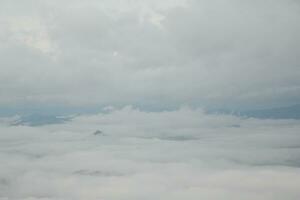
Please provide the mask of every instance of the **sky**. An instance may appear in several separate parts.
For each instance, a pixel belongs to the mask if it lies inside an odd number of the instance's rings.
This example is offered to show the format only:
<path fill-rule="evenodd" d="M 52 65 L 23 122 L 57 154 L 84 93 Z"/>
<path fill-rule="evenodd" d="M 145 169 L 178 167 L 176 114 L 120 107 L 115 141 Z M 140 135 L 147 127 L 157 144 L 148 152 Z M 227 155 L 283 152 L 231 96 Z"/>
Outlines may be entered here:
<path fill-rule="evenodd" d="M 30 0 L 24 1 L 0 0 L 0 108 L 8 108 L 32 106 L 38 105 L 42 107 L 53 106 L 81 108 L 130 105 L 148 108 L 154 107 L 163 109 L 187 105 L 206 108 L 254 109 L 288 106 L 298 104 L 300 99 L 300 72 L 299 68 L 300 38 L 300 3 L 295 0 L 250 0 L 241 1 L 235 0 L 106 0 L 99 1 L 95 0 L 82 1 L 78 0 Z"/>

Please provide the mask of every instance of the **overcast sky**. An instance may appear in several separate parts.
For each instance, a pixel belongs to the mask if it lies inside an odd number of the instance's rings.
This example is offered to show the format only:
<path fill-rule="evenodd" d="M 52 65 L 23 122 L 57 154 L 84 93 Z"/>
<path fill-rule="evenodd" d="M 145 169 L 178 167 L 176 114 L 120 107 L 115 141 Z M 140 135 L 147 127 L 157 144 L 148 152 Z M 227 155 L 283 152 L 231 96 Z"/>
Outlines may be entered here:
<path fill-rule="evenodd" d="M 28 0 L 24 1 L 10 0 L 0 0 L 0 106 L 11 106 L 22 104 L 63 105 L 79 107 L 117 105 L 153 105 L 161 107 L 173 105 L 196 105 L 202 107 L 224 107 L 255 108 L 293 105 L 300 101 L 300 22 L 300 3 L 296 0 L 208 0 L 91 0 L 87 1 L 75 0 Z"/>

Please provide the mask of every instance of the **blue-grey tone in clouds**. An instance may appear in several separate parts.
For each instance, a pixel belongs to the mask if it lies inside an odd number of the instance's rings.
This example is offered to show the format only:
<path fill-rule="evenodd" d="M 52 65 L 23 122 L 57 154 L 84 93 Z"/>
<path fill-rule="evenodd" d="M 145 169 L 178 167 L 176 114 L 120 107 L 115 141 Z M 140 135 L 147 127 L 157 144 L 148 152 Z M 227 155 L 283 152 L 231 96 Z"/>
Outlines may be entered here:
<path fill-rule="evenodd" d="M 24 1 L 0 0 L 0 104 L 4 106 L 26 104 L 64 105 L 80 107 L 89 106 L 120 105 L 135 105 L 165 107 L 187 105 L 204 107 L 257 109 L 287 106 L 299 103 L 300 97 L 300 63 L 299 59 L 300 49 L 300 2 L 293 0 L 250 0 L 241 1 L 235 0 L 91 0 L 86 1 L 76 0 L 28 0 Z"/>
<path fill-rule="evenodd" d="M 300 1 L 296 0 L 0 0 L 0 200 L 300 200 L 300 195 L 300 24 Z"/>

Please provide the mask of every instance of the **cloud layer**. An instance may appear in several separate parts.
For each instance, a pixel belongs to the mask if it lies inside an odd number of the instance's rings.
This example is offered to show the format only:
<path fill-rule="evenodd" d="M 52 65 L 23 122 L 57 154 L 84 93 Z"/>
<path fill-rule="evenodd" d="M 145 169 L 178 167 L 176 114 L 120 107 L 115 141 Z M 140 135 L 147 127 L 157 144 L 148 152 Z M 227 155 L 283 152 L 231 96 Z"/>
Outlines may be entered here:
<path fill-rule="evenodd" d="M 162 199 L 166 200 L 183 199 L 205 199 L 209 200 L 218 199 L 238 200 L 242 199 L 273 200 L 279 199 L 297 200 L 299 196 L 300 170 L 299 120 L 268 120 L 246 119 L 228 115 L 209 115 L 200 110 L 185 108 L 170 112 L 144 112 L 128 107 L 118 110 L 111 109 L 105 114 L 86 116 L 79 116 L 64 124 L 40 126 L 42 127 L 7 126 L 9 119 L 2 120 L 0 140 L 0 200 L 35 199 L 51 200 L 64 199 L 76 200 L 87 199 L 127 200 L 140 199 Z M 95 130 L 101 130 L 103 134 L 94 135 Z"/>
<path fill-rule="evenodd" d="M 257 0 L 163 0 L 71 0 L 30 0 L 24 1 L 0 0 L 0 108 L 5 108 L 3 112 L 11 113 L 10 108 L 27 113 L 33 106 L 37 115 L 16 116 L 11 118 L 0 118 L 0 200 L 94 200 L 98 199 L 113 200 L 183 200 L 215 199 L 234 200 L 298 200 L 300 180 L 300 125 L 299 120 L 265 120 L 221 114 L 208 114 L 202 110 L 193 108 L 203 107 L 211 111 L 216 108 L 249 109 L 288 105 L 300 102 L 300 72 L 299 68 L 300 38 L 300 3 L 294 0 L 261 1 Z M 72 116 L 64 123 L 32 127 L 20 124 L 37 116 L 39 124 L 53 120 L 51 113 L 75 113 L 76 109 L 96 113 L 95 107 L 104 112 L 99 114 Z M 160 112 L 142 111 L 134 107 L 140 107 L 144 109 L 159 108 Z M 38 113 L 40 109 L 50 113 Z M 55 117 L 54 123 L 62 120 Z"/>
<path fill-rule="evenodd" d="M 38 1 L 32 0 L 24 2 L 3 0 L 0 4 L 1 13 L 0 30 L 0 97 L 2 105 L 25 103 L 58 104 L 82 106 L 91 105 L 157 105 L 161 106 L 185 104 L 218 107 L 269 107 L 297 103 L 300 99 L 299 50 L 300 42 L 299 31 L 300 7 L 299 2 L 290 0 L 266 1 L 245 1 L 241 2 L 236 0 L 210 1 L 179 0 L 175 1 L 120 0 L 106 1 Z"/>

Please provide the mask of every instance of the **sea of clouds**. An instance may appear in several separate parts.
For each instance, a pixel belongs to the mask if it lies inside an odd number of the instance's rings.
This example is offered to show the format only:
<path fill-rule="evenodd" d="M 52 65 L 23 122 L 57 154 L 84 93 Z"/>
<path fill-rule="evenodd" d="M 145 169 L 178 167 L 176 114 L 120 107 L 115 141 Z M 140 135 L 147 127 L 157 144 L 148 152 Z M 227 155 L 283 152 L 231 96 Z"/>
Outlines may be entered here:
<path fill-rule="evenodd" d="M 2 119 L 0 129 L 0 200 L 7 200 L 116 200 L 213 200 L 217 199 L 228 200 L 298 200 L 300 196 L 300 137 L 299 133 L 300 125 L 299 120 L 272 120 L 248 118 L 219 114 L 207 114 L 203 110 L 184 107 L 174 111 L 154 112 L 146 112 L 130 107 L 119 109 L 111 109 L 105 113 L 94 115 L 80 115 L 65 123 L 32 127 L 23 125 L 15 126 L 9 125 L 9 119 Z M 94 134 L 97 129 L 99 134 Z"/>

